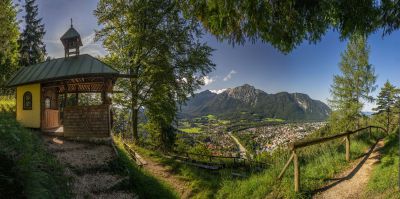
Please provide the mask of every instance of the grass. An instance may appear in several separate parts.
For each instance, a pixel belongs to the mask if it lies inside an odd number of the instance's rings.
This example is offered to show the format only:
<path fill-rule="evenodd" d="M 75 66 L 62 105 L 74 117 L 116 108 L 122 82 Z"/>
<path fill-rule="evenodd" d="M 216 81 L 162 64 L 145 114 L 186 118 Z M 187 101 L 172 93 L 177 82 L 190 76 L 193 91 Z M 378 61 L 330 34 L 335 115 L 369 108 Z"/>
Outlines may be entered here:
<path fill-rule="evenodd" d="M 293 185 L 293 164 L 287 170 L 284 177 L 281 181 L 277 181 L 276 179 L 281 169 L 288 159 L 290 154 L 286 151 L 278 151 L 272 156 L 271 164 L 272 166 L 263 173 L 254 175 L 244 180 L 225 180 L 221 188 L 216 194 L 216 198 L 265 198 L 267 195 L 267 198 L 310 198 L 315 190 L 326 184 L 326 180 L 333 177 L 338 173 L 350 166 L 345 160 L 345 154 L 344 145 L 341 141 L 337 140 L 299 150 L 301 179 L 300 183 L 301 189 L 301 193 L 295 193 Z M 364 153 L 376 140 L 370 139 L 367 134 L 352 136 L 351 143 L 351 151 L 352 159 L 362 156 Z"/>
<path fill-rule="evenodd" d="M 10 198 L 71 198 L 70 185 L 70 179 L 64 176 L 64 169 L 56 159 L 46 151 L 41 140 L 34 131 L 26 129 L 17 123 L 12 113 L 8 113 L 0 112 L 0 189 L 1 197 Z M 1 106 L 4 107 L 4 101 L 1 101 Z"/>
<path fill-rule="evenodd" d="M 192 190 L 192 194 L 189 198 L 214 198 L 216 193 L 221 187 L 221 182 L 225 179 L 232 179 L 230 170 L 223 170 L 211 172 L 212 171 L 202 169 L 178 162 L 171 159 L 167 158 L 158 151 L 149 150 L 144 148 L 133 145 L 130 145 L 136 150 L 144 157 L 153 161 L 160 163 L 167 168 L 170 172 L 183 180 L 187 182 Z"/>
<path fill-rule="evenodd" d="M 151 174 L 140 168 L 132 161 L 128 154 L 125 150 L 120 137 L 114 137 L 119 155 L 118 162 L 115 167 L 114 170 L 118 172 L 124 176 L 129 176 L 129 179 L 124 188 L 130 189 L 133 192 L 139 195 L 139 198 L 154 199 L 162 198 L 165 199 L 174 199 L 179 198 L 178 194 L 167 184 L 163 182 L 151 175 Z"/>
<path fill-rule="evenodd" d="M 269 122 L 285 122 L 285 120 L 284 119 L 276 118 L 265 118 L 264 121 Z"/>
<path fill-rule="evenodd" d="M 182 131 L 188 133 L 200 133 L 201 132 L 201 128 L 197 127 L 192 127 L 194 128 L 185 128 L 179 129 Z"/>
<path fill-rule="evenodd" d="M 398 172 L 399 157 L 398 153 L 399 141 L 398 132 L 394 131 L 384 140 L 385 144 L 383 148 L 380 150 L 381 154 L 381 162 L 375 167 L 373 171 L 370 179 L 368 183 L 368 190 L 366 195 L 370 197 L 377 198 L 400 198 L 400 194 L 398 190 Z"/>

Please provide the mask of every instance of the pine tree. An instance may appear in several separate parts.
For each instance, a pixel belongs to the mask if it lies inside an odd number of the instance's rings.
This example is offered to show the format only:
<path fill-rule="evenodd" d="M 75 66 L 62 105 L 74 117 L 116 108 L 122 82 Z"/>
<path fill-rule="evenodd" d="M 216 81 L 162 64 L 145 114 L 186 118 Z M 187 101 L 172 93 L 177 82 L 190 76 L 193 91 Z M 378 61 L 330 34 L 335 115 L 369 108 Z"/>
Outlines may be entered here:
<path fill-rule="evenodd" d="M 197 40 L 201 37 L 201 30 L 198 24 L 193 20 L 184 19 L 176 1 L 155 0 L 151 1 L 143 0 L 122 1 L 106 0 L 100 0 L 95 13 L 99 22 L 103 27 L 97 34 L 98 38 L 102 39 L 105 47 L 111 53 L 104 59 L 129 77 L 129 78 L 119 80 L 117 84 L 118 88 L 125 91 L 125 93 L 115 95 L 114 101 L 130 110 L 131 131 L 134 141 L 139 142 L 138 124 L 139 116 L 139 111 L 143 106 L 148 117 L 157 125 L 154 129 L 168 129 L 176 115 L 177 104 L 182 104 L 200 85 L 204 84 L 203 78 L 215 67 L 209 58 L 213 49 Z M 165 136 L 160 140 L 167 140 Z"/>
<path fill-rule="evenodd" d="M 20 62 L 21 66 L 27 66 L 42 62 L 45 60 L 46 52 L 45 45 L 42 40 L 45 34 L 44 25 L 41 23 L 42 19 L 38 17 L 38 7 L 35 2 L 37 0 L 25 0 L 25 4 L 24 6 L 26 14 L 24 17 L 25 27 L 21 35 L 20 42 L 20 52 L 21 58 Z"/>
<path fill-rule="evenodd" d="M 13 4 L 12 0 L 4 0 L 0 2 L 0 37 L 0 95 L 6 95 L 10 94 L 8 89 L 4 88 L 5 84 L 13 73 L 18 69 L 18 42 L 19 32 L 17 20 L 16 18 L 17 14 L 15 6 Z"/>
<path fill-rule="evenodd" d="M 390 132 L 390 128 L 393 111 L 395 104 L 396 100 L 396 96 L 398 91 L 389 81 L 386 81 L 383 88 L 381 90 L 376 100 L 377 107 L 373 109 L 373 110 L 378 112 L 378 114 L 385 114 L 386 126 L 387 132 Z"/>
<path fill-rule="evenodd" d="M 334 114 L 337 120 L 336 126 L 340 126 L 342 130 L 349 130 L 356 127 L 359 127 L 360 114 L 363 106 L 362 99 L 371 102 L 374 100 L 370 94 L 375 88 L 376 75 L 374 73 L 374 68 L 369 62 L 369 46 L 367 45 L 366 36 L 355 35 L 350 38 L 346 51 L 341 56 L 340 68 L 342 75 L 334 75 L 334 81 L 331 90 L 332 99 L 330 100 L 333 110 L 339 113 Z"/>

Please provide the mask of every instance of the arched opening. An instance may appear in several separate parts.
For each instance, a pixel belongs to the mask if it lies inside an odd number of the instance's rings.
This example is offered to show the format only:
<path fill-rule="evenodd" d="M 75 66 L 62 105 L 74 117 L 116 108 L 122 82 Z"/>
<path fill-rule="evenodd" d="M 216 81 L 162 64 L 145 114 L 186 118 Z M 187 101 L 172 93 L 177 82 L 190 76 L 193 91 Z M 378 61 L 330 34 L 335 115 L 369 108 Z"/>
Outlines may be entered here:
<path fill-rule="evenodd" d="M 32 110 L 32 93 L 28 91 L 24 93 L 23 98 L 23 110 Z"/>

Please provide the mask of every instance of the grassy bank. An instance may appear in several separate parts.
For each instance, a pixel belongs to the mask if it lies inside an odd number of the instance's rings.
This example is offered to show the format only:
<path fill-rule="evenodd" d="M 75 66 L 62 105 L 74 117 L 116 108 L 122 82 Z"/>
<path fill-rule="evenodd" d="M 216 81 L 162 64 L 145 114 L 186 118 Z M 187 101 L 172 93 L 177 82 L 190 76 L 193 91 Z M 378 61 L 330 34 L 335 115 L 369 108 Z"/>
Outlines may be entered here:
<path fill-rule="evenodd" d="M 174 175 L 175 175 L 188 183 L 189 187 L 192 189 L 192 193 L 191 198 L 214 198 L 216 192 L 221 188 L 221 182 L 225 179 L 231 178 L 231 173 L 229 170 L 211 171 L 195 167 L 178 162 L 168 158 L 163 155 L 159 152 L 132 145 L 131 145 L 135 150 L 139 152 L 142 156 L 153 161 L 161 164 L 165 167 Z"/>
<path fill-rule="evenodd" d="M 400 194 L 398 190 L 398 171 L 399 157 L 398 153 L 399 147 L 399 140 L 398 133 L 399 132 L 395 131 L 387 137 L 384 141 L 385 143 L 384 147 L 380 150 L 381 154 L 381 162 L 375 166 L 372 175 L 368 183 L 368 191 L 366 196 L 376 198 L 400 198 Z"/>
<path fill-rule="evenodd" d="M 284 178 L 280 181 L 275 180 L 288 159 L 290 154 L 286 151 L 277 152 L 273 154 L 271 162 L 273 166 L 261 174 L 257 174 L 243 180 L 225 180 L 221 188 L 217 193 L 216 198 L 265 198 L 267 195 L 267 198 L 310 198 L 315 190 L 326 184 L 326 180 L 333 177 L 338 173 L 347 168 L 350 164 L 345 161 L 345 152 L 343 140 L 337 140 L 299 150 L 301 181 L 301 192 L 296 194 L 293 185 L 293 163 L 286 172 Z M 369 137 L 366 132 L 365 134 L 355 135 L 351 137 L 351 153 L 352 159 L 356 159 L 362 156 L 367 149 L 377 140 Z"/>
<path fill-rule="evenodd" d="M 151 174 L 140 168 L 130 159 L 129 154 L 125 150 L 121 141 L 118 137 L 115 137 L 116 146 L 119 154 L 118 161 L 114 166 L 114 171 L 118 172 L 124 176 L 129 176 L 129 179 L 125 185 L 124 184 L 125 188 L 129 189 L 133 192 L 139 195 L 140 198 L 154 199 L 163 198 L 168 199 L 172 199 L 179 198 L 178 194 L 169 186 L 166 183 L 159 180 L 152 176 Z"/>
<path fill-rule="evenodd" d="M 65 177 L 63 168 L 57 160 L 46 151 L 41 140 L 34 131 L 26 129 L 19 125 L 14 118 L 13 114 L 1 112 L 0 116 L 0 192 L 2 197 L 9 198 L 71 198 L 69 183 L 70 180 Z M 1 102 L 2 106 L 6 103 Z"/>

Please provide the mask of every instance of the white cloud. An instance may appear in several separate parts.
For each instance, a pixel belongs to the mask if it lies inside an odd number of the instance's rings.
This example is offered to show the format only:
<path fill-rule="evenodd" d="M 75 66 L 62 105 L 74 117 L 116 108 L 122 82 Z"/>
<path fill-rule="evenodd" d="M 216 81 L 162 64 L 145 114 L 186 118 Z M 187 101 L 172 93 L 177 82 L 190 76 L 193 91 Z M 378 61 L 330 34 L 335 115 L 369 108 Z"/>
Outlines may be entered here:
<path fill-rule="evenodd" d="M 207 85 L 208 85 L 215 81 L 216 80 L 212 77 L 206 76 L 202 78 L 204 79 L 203 80 L 206 86 Z"/>
<path fill-rule="evenodd" d="M 210 92 L 214 93 L 219 94 L 225 91 L 226 90 L 228 89 L 226 88 L 222 88 L 224 89 L 214 90 L 210 90 Z"/>
<path fill-rule="evenodd" d="M 231 70 L 223 79 L 223 81 L 227 81 L 231 79 L 233 75 L 237 73 L 235 70 Z"/>

